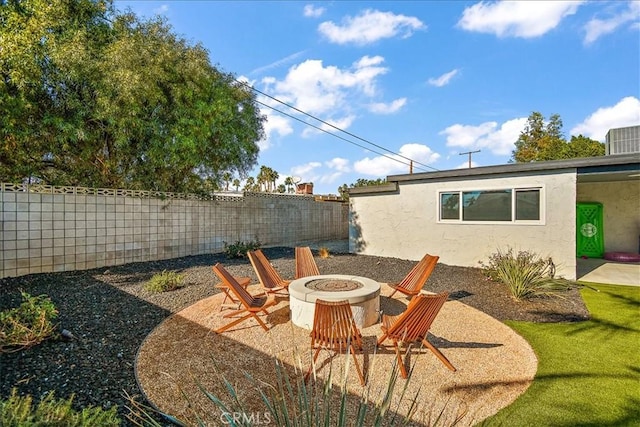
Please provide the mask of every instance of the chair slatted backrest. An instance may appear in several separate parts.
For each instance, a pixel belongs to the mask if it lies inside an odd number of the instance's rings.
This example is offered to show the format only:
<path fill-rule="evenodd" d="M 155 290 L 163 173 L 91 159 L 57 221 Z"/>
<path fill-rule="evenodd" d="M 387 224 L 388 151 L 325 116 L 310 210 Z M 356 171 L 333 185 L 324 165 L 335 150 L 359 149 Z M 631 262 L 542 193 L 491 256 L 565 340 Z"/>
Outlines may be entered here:
<path fill-rule="evenodd" d="M 317 299 L 315 303 L 314 321 L 313 328 L 310 334 L 313 342 L 334 350 L 342 351 L 347 349 L 350 344 L 358 348 L 362 348 L 362 344 L 361 335 L 354 320 L 350 304 L 347 300 L 341 301 L 326 301 Z"/>
<path fill-rule="evenodd" d="M 263 288 L 269 289 L 281 286 L 286 283 L 267 259 L 260 249 L 246 252 L 250 261 L 258 277 Z"/>
<path fill-rule="evenodd" d="M 223 266 L 222 264 L 218 263 L 212 267 L 214 272 L 220 279 L 223 283 L 226 286 L 234 293 L 246 308 L 250 308 L 256 304 L 255 298 L 244 288 L 237 281 Z"/>
<path fill-rule="evenodd" d="M 432 295 L 418 294 L 412 298 L 406 310 L 396 318 L 394 323 L 389 328 L 387 332 L 388 336 L 396 340 L 407 342 L 411 342 L 425 338 L 435 318 L 446 301 L 448 297 L 448 292 L 441 292 L 443 293 Z"/>
<path fill-rule="evenodd" d="M 317 266 L 310 248 L 308 247 L 295 247 L 295 278 L 298 279 L 304 277 L 320 275 L 319 270 Z"/>
<path fill-rule="evenodd" d="M 404 289 L 413 293 L 418 293 L 434 270 L 439 259 L 439 256 L 435 256 L 426 254 L 414 267 L 400 283 L 395 287 Z"/>

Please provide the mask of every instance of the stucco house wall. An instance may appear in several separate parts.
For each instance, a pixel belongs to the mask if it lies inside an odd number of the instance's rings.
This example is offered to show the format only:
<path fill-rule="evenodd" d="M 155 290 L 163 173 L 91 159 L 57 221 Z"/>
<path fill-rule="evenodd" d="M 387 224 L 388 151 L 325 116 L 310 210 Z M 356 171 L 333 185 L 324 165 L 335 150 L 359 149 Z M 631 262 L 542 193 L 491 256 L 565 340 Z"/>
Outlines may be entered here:
<path fill-rule="evenodd" d="M 640 181 L 616 181 L 612 182 L 586 183 L 579 183 L 577 190 L 577 202 L 599 202 L 603 204 L 605 252 L 627 252 L 638 253 L 640 242 Z"/>
<path fill-rule="evenodd" d="M 476 267 L 499 249 L 530 250 L 543 257 L 551 257 L 556 265 L 558 275 L 575 280 L 576 269 L 575 248 L 575 233 L 576 173 L 574 169 L 516 175 L 493 175 L 489 177 L 455 178 L 399 183 L 397 192 L 381 192 L 373 194 L 351 194 L 350 199 L 350 251 L 370 255 L 396 257 L 405 259 L 418 260 L 426 253 L 440 256 L 440 262 L 451 265 Z M 543 217 L 538 224 L 504 223 L 447 223 L 438 221 L 438 200 L 440 191 L 473 190 L 483 190 L 540 187 Z"/>

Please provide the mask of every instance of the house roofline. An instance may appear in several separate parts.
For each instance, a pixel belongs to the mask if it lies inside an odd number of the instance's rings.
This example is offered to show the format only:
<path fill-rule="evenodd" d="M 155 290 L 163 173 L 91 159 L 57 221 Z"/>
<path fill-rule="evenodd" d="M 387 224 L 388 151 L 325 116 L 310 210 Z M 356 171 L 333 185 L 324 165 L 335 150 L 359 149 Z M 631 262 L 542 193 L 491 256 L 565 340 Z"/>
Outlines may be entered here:
<path fill-rule="evenodd" d="M 517 174 L 529 172 L 539 172 L 569 169 L 582 170 L 586 172 L 595 167 L 617 167 L 626 165 L 636 169 L 640 169 L 640 153 L 613 155 L 563 160 L 557 160 L 522 163 L 516 163 L 439 171 L 397 175 L 391 175 L 387 177 L 387 182 L 396 184 L 420 181 L 428 181 L 457 178 L 484 177 L 494 175 Z M 397 191 L 397 186 L 392 186 L 378 186 L 358 187 L 349 189 L 349 194 L 364 194 Z"/>

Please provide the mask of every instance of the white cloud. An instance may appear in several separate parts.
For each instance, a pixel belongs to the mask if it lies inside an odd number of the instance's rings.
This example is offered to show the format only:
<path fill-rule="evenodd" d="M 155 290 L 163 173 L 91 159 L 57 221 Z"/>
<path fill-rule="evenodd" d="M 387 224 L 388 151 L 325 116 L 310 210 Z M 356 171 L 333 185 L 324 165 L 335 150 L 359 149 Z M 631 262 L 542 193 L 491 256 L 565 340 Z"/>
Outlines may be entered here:
<path fill-rule="evenodd" d="M 621 99 L 615 106 L 603 107 L 600 108 L 590 115 L 581 123 L 571 129 L 571 134 L 576 136 L 580 134 L 599 141 L 604 141 L 606 134 L 610 129 L 615 128 L 640 125 L 640 99 L 631 96 Z"/>
<path fill-rule="evenodd" d="M 321 60 L 307 60 L 290 68 L 284 79 L 278 80 L 272 77 L 262 79 L 262 83 L 268 88 L 264 89 L 281 101 L 294 106 L 298 109 L 330 123 L 341 129 L 347 129 L 357 117 L 356 110 L 360 107 L 371 104 L 372 99 L 378 97 L 378 78 L 388 72 L 388 68 L 383 66 L 384 58 L 380 56 L 364 56 L 353 63 L 350 67 L 342 68 L 330 65 L 325 66 Z M 308 136 L 320 132 L 309 127 L 304 130 L 303 136 Z M 315 125 L 329 131 L 335 131 L 329 126 L 309 121 Z M 394 101 L 389 108 L 400 108 L 399 101 Z M 311 120 L 305 117 L 304 120 Z"/>
<path fill-rule="evenodd" d="M 304 8 L 303 13 L 305 17 L 309 17 L 316 18 L 321 16 L 325 13 L 326 9 L 323 7 L 316 7 L 312 4 L 308 4 L 304 6 Z"/>
<path fill-rule="evenodd" d="M 326 166 L 339 172 L 350 172 L 349 161 L 348 159 L 336 157 L 326 162 L 325 163 Z"/>
<path fill-rule="evenodd" d="M 257 74 L 271 69 L 276 68 L 285 64 L 290 63 L 297 58 L 302 55 L 306 51 L 299 51 L 280 59 L 275 61 L 271 63 L 261 67 L 259 67 L 251 71 L 250 74 Z"/>
<path fill-rule="evenodd" d="M 469 164 L 468 160 L 455 167 L 455 169 L 465 169 L 469 168 Z M 471 163 L 471 168 L 480 166 L 476 163 L 476 162 L 472 160 Z"/>
<path fill-rule="evenodd" d="M 384 177 L 391 174 L 409 173 L 409 160 L 397 155 L 388 154 L 390 155 L 380 156 L 371 158 L 367 157 L 354 163 L 354 170 L 360 174 L 378 177 Z M 440 155 L 434 152 L 426 145 L 414 143 L 402 145 L 398 153 L 407 158 L 414 160 L 414 170 L 425 167 L 418 164 L 419 163 L 426 165 L 433 163 L 439 159 Z"/>
<path fill-rule="evenodd" d="M 621 11 L 617 11 L 608 18 L 604 19 L 592 18 L 585 26 L 585 33 L 584 43 L 588 45 L 592 43 L 602 36 L 611 33 L 621 26 L 631 22 L 630 28 L 635 29 L 640 23 L 640 2 L 634 1 L 627 2 L 627 8 Z"/>
<path fill-rule="evenodd" d="M 406 104 L 407 100 L 406 98 L 400 98 L 395 100 L 390 103 L 373 103 L 369 105 L 369 111 L 376 114 L 392 114 L 400 110 Z"/>
<path fill-rule="evenodd" d="M 261 151 L 266 150 L 272 146 L 273 139 L 276 134 L 281 137 L 284 137 L 294 132 L 290 120 L 276 113 L 274 113 L 270 110 L 265 111 L 261 109 L 261 112 L 267 116 L 267 120 L 264 124 L 264 127 L 266 138 L 257 142 Z"/>
<path fill-rule="evenodd" d="M 481 149 L 489 149 L 493 154 L 500 155 L 505 155 L 510 154 L 514 148 L 514 145 L 527 122 L 527 118 L 517 118 L 508 121 L 499 126 L 497 122 L 486 122 L 477 126 L 456 124 L 448 127 L 439 134 L 446 135 L 447 139 L 446 145 L 450 147 L 459 147 L 472 150 Z"/>
<path fill-rule="evenodd" d="M 441 87 L 447 85 L 455 75 L 457 75 L 459 71 L 458 69 L 455 69 L 442 75 L 436 78 L 429 78 L 428 83 L 432 85 L 437 87 Z"/>
<path fill-rule="evenodd" d="M 325 131 L 332 133 L 336 133 L 340 129 L 344 130 L 351 126 L 356 117 L 353 115 L 348 115 L 338 119 L 326 120 L 325 119 L 326 123 L 318 123 L 313 125 L 317 127 L 306 127 L 303 131 L 301 136 L 305 138 L 322 133 L 322 131 L 316 128 L 320 128 Z"/>
<path fill-rule="evenodd" d="M 387 72 L 387 68 L 375 65 L 365 65 L 370 61 L 369 57 L 364 57 L 348 69 L 341 69 L 335 66 L 323 66 L 322 60 L 307 60 L 295 66 L 291 67 L 285 79 L 276 83 L 274 89 L 276 93 L 274 96 L 286 102 L 294 104 L 298 108 L 311 114 L 322 114 L 334 111 L 339 108 L 345 107 L 349 91 L 358 91 L 370 96 L 375 94 L 377 77 Z"/>
<path fill-rule="evenodd" d="M 331 21 L 327 21 L 320 24 L 318 28 L 319 32 L 327 38 L 331 42 L 339 44 L 346 44 L 351 43 L 359 45 L 363 45 L 370 44 L 382 39 L 398 36 L 405 38 L 410 37 L 414 31 L 419 30 L 426 29 L 426 25 L 417 18 L 403 15 L 397 15 L 390 12 L 383 12 L 375 10 L 367 9 L 357 16 L 353 17 L 349 16 L 343 19 L 341 25 L 337 25 Z"/>
<path fill-rule="evenodd" d="M 314 172 L 316 169 L 322 166 L 322 163 L 318 162 L 310 162 L 308 163 L 292 167 L 291 172 L 292 176 L 300 177 L 303 180 L 300 182 L 313 182 L 315 177 L 317 176 L 317 172 Z"/>
<path fill-rule="evenodd" d="M 457 25 L 464 30 L 493 34 L 499 37 L 514 37 L 529 38 L 541 36 L 558 26 L 564 17 L 574 14 L 583 1 L 522 1 L 480 2 L 465 9 Z"/>

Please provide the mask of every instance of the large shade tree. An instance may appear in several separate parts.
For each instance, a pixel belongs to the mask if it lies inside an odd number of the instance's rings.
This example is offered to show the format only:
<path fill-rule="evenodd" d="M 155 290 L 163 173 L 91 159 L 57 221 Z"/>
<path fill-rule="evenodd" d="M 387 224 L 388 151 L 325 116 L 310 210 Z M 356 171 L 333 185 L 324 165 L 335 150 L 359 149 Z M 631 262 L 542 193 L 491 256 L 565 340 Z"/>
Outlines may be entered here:
<path fill-rule="evenodd" d="M 515 149 L 512 153 L 512 161 L 519 162 L 525 162 L 600 156 L 605 154 L 605 148 L 604 144 L 581 135 L 577 136 L 572 136 L 569 142 L 564 139 L 562 131 L 563 124 L 559 115 L 555 114 L 550 117 L 549 121 L 545 123 L 545 117 L 540 112 L 532 112 L 528 118 L 525 127 L 515 144 Z"/>
<path fill-rule="evenodd" d="M 131 13 L 118 13 L 110 0 L 0 0 L 0 180 L 15 182 L 27 180 L 55 185 L 75 185 L 173 191 L 206 191 L 211 181 L 222 183 L 226 172 L 244 174 L 256 164 L 258 152 L 257 141 L 264 137 L 263 122 L 253 93 L 232 76 L 211 65 L 207 51 L 199 44 L 194 45 L 175 35 L 163 19 L 142 20 Z"/>

